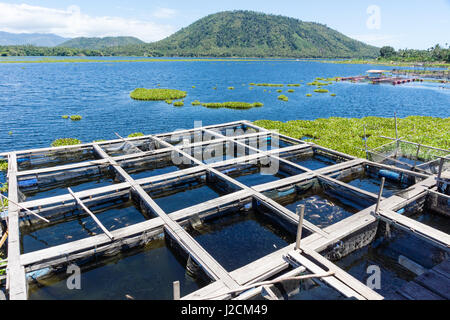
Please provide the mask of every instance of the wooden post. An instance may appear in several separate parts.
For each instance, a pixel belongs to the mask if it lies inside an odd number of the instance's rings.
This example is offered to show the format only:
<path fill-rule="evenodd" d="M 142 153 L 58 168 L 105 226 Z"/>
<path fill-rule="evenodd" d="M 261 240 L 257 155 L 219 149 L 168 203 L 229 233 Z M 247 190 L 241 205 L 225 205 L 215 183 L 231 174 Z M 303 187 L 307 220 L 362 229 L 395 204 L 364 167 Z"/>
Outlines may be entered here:
<path fill-rule="evenodd" d="M 364 124 L 364 135 L 365 149 L 366 159 L 368 159 L 368 150 L 367 143 L 366 128 Z"/>
<path fill-rule="evenodd" d="M 375 213 L 378 213 L 379 205 L 381 200 L 383 189 L 384 188 L 385 178 L 383 177 L 382 176 L 380 189 L 379 191 L 378 198 L 375 210 Z"/>
<path fill-rule="evenodd" d="M 414 169 L 416 166 L 417 161 L 421 145 L 419 143 L 417 149 L 417 150 L 414 162 L 414 165 L 412 169 Z"/>
<path fill-rule="evenodd" d="M 395 124 L 395 131 L 396 145 L 396 149 L 395 156 L 397 156 L 399 145 L 398 128 L 397 121 L 397 117 L 396 112 L 394 112 Z"/>
<path fill-rule="evenodd" d="M 445 158 L 443 156 L 440 161 L 439 169 L 437 179 L 440 180 L 441 178 L 443 167 Z"/>
<path fill-rule="evenodd" d="M 96 223 L 111 240 L 115 239 L 114 238 L 113 236 L 104 226 L 98 219 L 84 204 L 73 192 L 70 187 L 68 190 L 69 192 L 76 201 L 91 217 Z"/>
<path fill-rule="evenodd" d="M 303 222 L 305 206 L 304 205 L 301 205 L 297 206 L 297 213 L 299 216 L 299 220 L 298 224 L 297 233 L 296 243 L 295 250 L 299 250 L 300 248 L 300 244 L 302 233 Z"/>
<path fill-rule="evenodd" d="M 178 281 L 174 281 L 173 284 L 173 299 L 176 300 L 180 300 L 180 282 Z"/>

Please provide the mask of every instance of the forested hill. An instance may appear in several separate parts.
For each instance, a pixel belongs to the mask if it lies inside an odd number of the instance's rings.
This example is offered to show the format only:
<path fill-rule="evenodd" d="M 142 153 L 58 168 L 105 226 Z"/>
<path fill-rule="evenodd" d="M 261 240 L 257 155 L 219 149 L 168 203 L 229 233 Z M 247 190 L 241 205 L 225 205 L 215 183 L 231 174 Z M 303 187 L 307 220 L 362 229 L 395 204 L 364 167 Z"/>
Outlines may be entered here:
<path fill-rule="evenodd" d="M 249 11 L 228 11 L 214 14 L 205 17 L 184 28 L 165 39 L 148 45 L 152 50 L 170 55 L 185 56 L 209 56 L 276 57 L 376 57 L 379 53 L 379 49 L 348 37 L 322 24 L 306 22 L 293 18 L 266 14 Z"/>
<path fill-rule="evenodd" d="M 128 37 L 120 36 L 118 37 L 106 37 L 102 38 L 92 37 L 80 37 L 69 40 L 59 45 L 60 47 L 71 48 L 84 49 L 99 50 L 107 48 L 116 47 L 121 47 L 125 46 L 134 45 L 144 44 L 144 42 L 137 38 L 133 37 Z"/>

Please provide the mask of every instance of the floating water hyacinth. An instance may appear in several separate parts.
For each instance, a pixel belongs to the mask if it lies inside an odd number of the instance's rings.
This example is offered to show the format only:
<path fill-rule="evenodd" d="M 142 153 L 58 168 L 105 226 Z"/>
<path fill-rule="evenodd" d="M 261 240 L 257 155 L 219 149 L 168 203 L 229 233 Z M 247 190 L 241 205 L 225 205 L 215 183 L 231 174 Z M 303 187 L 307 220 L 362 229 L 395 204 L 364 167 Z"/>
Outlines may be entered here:
<path fill-rule="evenodd" d="M 63 119 L 67 119 L 70 117 L 67 115 L 63 115 L 62 117 Z"/>
<path fill-rule="evenodd" d="M 172 89 L 153 89 L 137 88 L 130 93 L 130 97 L 136 100 L 152 100 L 156 101 L 161 100 L 171 100 L 180 99 L 186 97 L 187 93 L 184 91 Z"/>
<path fill-rule="evenodd" d="M 313 121 L 301 120 L 289 121 L 285 123 L 277 121 L 261 120 L 254 123 L 270 130 L 277 130 L 281 133 L 299 139 L 306 136 L 315 138 L 310 142 L 341 152 L 358 157 L 365 158 L 364 145 L 362 138 L 364 135 L 364 127 L 366 127 L 367 144 L 370 149 L 382 146 L 391 141 L 380 137 L 381 136 L 395 137 L 395 122 L 393 118 L 370 117 L 362 118 L 341 118 L 334 117 L 326 119 L 318 119 Z M 417 116 L 413 116 L 402 119 L 398 119 L 398 134 L 409 141 L 438 148 L 446 149 L 450 149 L 450 139 L 441 133 L 449 131 L 450 122 L 448 118 L 441 118 Z M 417 148 L 412 151 L 414 156 Z"/>
<path fill-rule="evenodd" d="M 196 100 L 191 103 L 194 107 L 195 106 L 201 105 L 201 102 L 197 100 Z"/>
<path fill-rule="evenodd" d="M 279 97 L 278 95 L 278 99 L 284 101 L 288 102 L 286 101 L 288 101 L 288 97 L 284 95 L 280 95 Z"/>
<path fill-rule="evenodd" d="M 184 106 L 184 102 L 182 101 L 177 101 L 173 103 L 173 106 L 177 107 L 181 107 Z"/>
<path fill-rule="evenodd" d="M 134 132 L 136 133 L 132 133 L 128 135 L 128 138 L 130 138 L 143 136 L 145 135 L 141 132 Z"/>
<path fill-rule="evenodd" d="M 81 144 L 81 141 L 77 139 L 73 138 L 61 138 L 55 140 L 51 143 L 51 147 L 55 147 L 64 146 Z"/>
<path fill-rule="evenodd" d="M 315 90 L 314 91 L 314 92 L 321 93 L 327 93 L 330 91 L 326 89 L 317 89 Z"/>
<path fill-rule="evenodd" d="M 292 93 L 296 90 L 290 89 L 288 89 L 287 92 Z"/>
<path fill-rule="evenodd" d="M 82 116 L 78 115 L 74 115 L 70 116 L 70 119 L 73 121 L 78 121 L 82 120 Z"/>
<path fill-rule="evenodd" d="M 203 106 L 207 108 L 220 108 L 239 109 L 248 109 L 256 107 L 262 107 L 264 103 L 258 102 L 253 103 L 239 102 L 225 102 L 221 103 L 202 103 L 202 107 Z"/>
<path fill-rule="evenodd" d="M 8 167 L 8 162 L 4 160 L 0 160 L 0 171 L 7 171 Z"/>

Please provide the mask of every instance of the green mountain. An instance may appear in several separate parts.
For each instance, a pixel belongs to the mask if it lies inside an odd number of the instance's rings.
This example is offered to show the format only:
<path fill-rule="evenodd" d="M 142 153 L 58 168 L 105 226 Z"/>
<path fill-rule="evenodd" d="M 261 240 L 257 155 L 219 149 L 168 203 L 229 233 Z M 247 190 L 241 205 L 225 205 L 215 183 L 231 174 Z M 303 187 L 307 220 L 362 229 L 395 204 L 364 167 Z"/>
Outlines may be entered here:
<path fill-rule="evenodd" d="M 59 47 L 71 48 L 84 49 L 99 50 L 107 48 L 128 46 L 144 44 L 144 42 L 139 39 L 135 37 L 128 37 L 121 36 L 117 37 L 106 37 L 102 38 L 92 37 L 80 37 L 69 40 L 60 44 Z"/>
<path fill-rule="evenodd" d="M 298 19 L 249 11 L 226 11 L 207 16 L 182 29 L 165 39 L 145 46 L 157 55 L 180 56 L 229 56 L 254 57 L 377 57 L 380 49 L 350 38 L 322 24 L 302 21 Z"/>
<path fill-rule="evenodd" d="M 66 38 L 53 34 L 31 33 L 11 33 L 0 31 L 0 45 L 4 46 L 11 45 L 32 45 L 46 47 L 52 47 L 60 44 L 70 39 Z"/>

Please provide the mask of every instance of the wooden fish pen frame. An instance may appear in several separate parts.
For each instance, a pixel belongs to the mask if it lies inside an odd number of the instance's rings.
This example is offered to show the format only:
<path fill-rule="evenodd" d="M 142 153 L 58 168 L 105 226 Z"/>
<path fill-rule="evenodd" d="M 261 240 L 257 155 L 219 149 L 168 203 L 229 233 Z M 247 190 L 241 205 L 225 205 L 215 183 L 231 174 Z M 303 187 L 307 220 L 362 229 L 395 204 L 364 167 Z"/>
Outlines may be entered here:
<path fill-rule="evenodd" d="M 179 283 L 174 284 L 174 297 L 184 299 L 249 299 L 263 291 L 276 300 L 265 280 L 274 276 L 279 280 L 287 276 L 297 276 L 307 269 L 347 298 L 376 300 L 384 298 L 318 253 L 344 238 L 361 231 L 379 221 L 384 221 L 433 243 L 447 250 L 450 245 L 449 235 L 416 221 L 395 213 L 397 209 L 418 198 L 431 193 L 446 196 L 437 189 L 437 176 L 430 173 L 416 172 L 357 158 L 261 128 L 248 121 L 243 120 L 217 125 L 206 126 L 170 133 L 120 139 L 81 145 L 39 149 L 1 153 L 0 157 L 8 157 L 8 194 L 10 200 L 7 217 L 8 233 L 8 257 L 6 287 L 10 300 L 23 300 L 28 298 L 27 273 L 49 267 L 59 266 L 104 253 L 113 253 L 123 248 L 147 243 L 162 233 L 181 248 L 188 256 L 213 281 L 208 285 L 183 297 L 179 297 Z M 233 271 L 229 272 L 219 263 L 183 228 L 186 224 L 224 211 L 231 207 L 250 201 L 256 201 L 268 208 L 280 218 L 296 226 L 302 221 L 301 227 L 312 233 L 298 242 L 289 245 Z M 155 217 L 120 229 L 109 231 L 104 228 L 104 233 L 40 250 L 21 254 L 19 228 L 24 219 L 35 224 L 46 222 L 30 214 L 26 210 L 48 219 L 79 205 L 89 212 L 88 205 L 122 196 L 128 196 L 138 200 L 140 206 Z M 313 179 L 317 179 L 346 189 L 373 200 L 373 205 L 325 228 L 320 228 L 266 196 L 263 192 L 299 184 Z M 18 181 L 45 175 L 75 171 L 82 172 L 99 166 L 108 166 L 112 172 L 121 182 L 113 185 L 41 199 L 21 202 L 19 198 Z M 237 191 L 169 214 L 162 210 L 147 192 L 146 189 L 199 174 L 217 177 L 235 187 Z M 331 177 L 336 172 L 354 169 L 365 165 L 394 170 L 413 176 L 419 181 L 405 191 L 387 198 L 355 187 Z M 277 181 L 249 187 L 223 173 L 219 169 L 264 160 L 273 160 L 303 172 Z M 147 178 L 134 180 L 121 165 L 131 161 L 145 160 L 149 157 L 164 157 L 169 153 L 174 153 L 189 161 L 190 165 L 181 170 Z M 57 152 L 61 154 L 79 151 L 88 150 L 100 159 L 18 171 L 18 159 L 43 156 Z M 347 161 L 315 170 L 311 170 L 284 158 L 285 154 L 308 152 L 313 150 L 322 152 Z M 195 150 L 210 147 L 221 143 L 243 148 L 245 152 L 240 156 L 213 163 L 205 163 L 195 157 Z M 265 151 L 244 143 L 246 138 L 272 137 L 292 142 L 291 146 Z M 114 156 L 108 154 L 108 146 L 131 144 L 131 149 L 139 152 Z M 224 136 L 222 130 L 246 127 L 254 132 L 233 136 Z M 181 137 L 189 135 L 190 139 L 180 146 L 169 143 L 168 138 L 175 135 Z M 196 134 L 210 137 L 205 141 L 195 141 Z M 280 276 L 289 266 L 295 269 Z M 145 152 L 138 148 L 144 144 Z M 443 172 L 442 177 L 447 177 L 449 173 Z"/>

